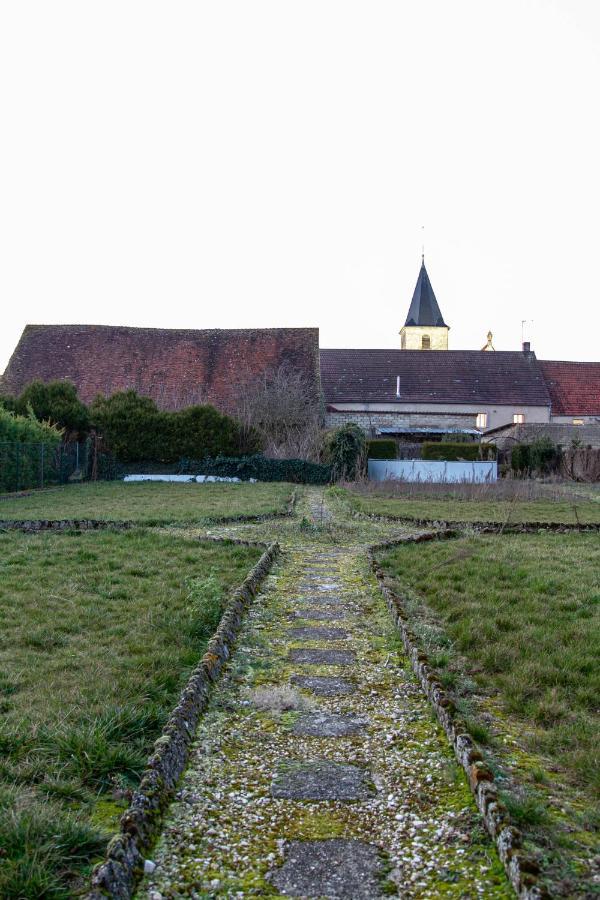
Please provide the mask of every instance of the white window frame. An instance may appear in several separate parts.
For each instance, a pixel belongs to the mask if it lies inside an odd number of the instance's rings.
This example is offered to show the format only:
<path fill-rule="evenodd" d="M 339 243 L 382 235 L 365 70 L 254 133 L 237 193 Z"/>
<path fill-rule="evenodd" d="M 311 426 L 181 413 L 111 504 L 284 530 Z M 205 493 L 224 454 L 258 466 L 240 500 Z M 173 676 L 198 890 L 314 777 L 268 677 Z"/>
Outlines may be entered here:
<path fill-rule="evenodd" d="M 522 413 L 514 413 L 513 418 L 513 424 L 524 424 L 525 422 L 525 415 Z"/>
<path fill-rule="evenodd" d="M 487 428 L 488 420 L 488 413 L 484 412 L 479 412 L 476 417 L 476 427 L 479 428 L 483 428 L 483 429 Z"/>

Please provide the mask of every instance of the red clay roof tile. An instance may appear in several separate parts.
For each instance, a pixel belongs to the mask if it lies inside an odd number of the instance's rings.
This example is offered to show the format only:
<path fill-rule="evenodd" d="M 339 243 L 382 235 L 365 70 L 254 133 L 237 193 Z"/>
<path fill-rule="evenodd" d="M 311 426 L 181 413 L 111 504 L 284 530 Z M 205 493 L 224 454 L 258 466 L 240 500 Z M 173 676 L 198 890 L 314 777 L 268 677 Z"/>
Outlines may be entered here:
<path fill-rule="evenodd" d="M 159 408 L 175 410 L 194 404 L 210 403 L 224 410 L 231 409 L 245 380 L 286 363 L 305 372 L 317 392 L 319 364 L 318 328 L 303 328 L 212 330 L 185 330 L 83 325 L 27 325 L 0 382 L 0 391 L 17 395 L 33 380 L 68 380 L 75 384 L 83 402 L 90 402 L 98 394 L 109 395 L 116 391 L 132 389 L 155 400 Z"/>
<path fill-rule="evenodd" d="M 544 375 L 552 401 L 552 414 L 557 415 L 577 416 L 582 415 L 600 415 L 600 362 L 580 362 L 545 360 L 541 360 L 539 364 Z"/>

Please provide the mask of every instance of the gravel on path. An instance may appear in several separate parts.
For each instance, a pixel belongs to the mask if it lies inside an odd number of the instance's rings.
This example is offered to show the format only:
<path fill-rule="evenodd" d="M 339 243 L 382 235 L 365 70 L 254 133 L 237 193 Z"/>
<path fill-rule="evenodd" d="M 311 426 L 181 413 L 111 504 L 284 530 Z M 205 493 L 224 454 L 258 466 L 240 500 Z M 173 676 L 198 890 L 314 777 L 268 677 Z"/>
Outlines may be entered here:
<path fill-rule="evenodd" d="M 492 842 L 486 834 L 463 775 L 414 678 L 360 545 L 344 545 L 332 550 L 309 542 L 288 547 L 249 613 L 237 649 L 199 727 L 188 768 L 154 855 L 155 869 L 144 879 L 137 896 L 149 900 L 258 896 L 375 897 L 380 893 L 412 898 L 505 898 L 513 896 Z M 343 638 L 320 642 L 290 631 L 290 619 L 320 629 L 319 620 L 294 618 L 299 610 L 322 606 L 333 592 L 345 617 Z M 281 690 L 284 686 L 296 692 L 298 702 L 281 711 Z M 338 729 L 331 723 L 350 723 L 359 727 Z M 251 699 L 260 688 L 260 706 Z M 269 689 L 273 690 L 273 709 L 268 704 Z"/>

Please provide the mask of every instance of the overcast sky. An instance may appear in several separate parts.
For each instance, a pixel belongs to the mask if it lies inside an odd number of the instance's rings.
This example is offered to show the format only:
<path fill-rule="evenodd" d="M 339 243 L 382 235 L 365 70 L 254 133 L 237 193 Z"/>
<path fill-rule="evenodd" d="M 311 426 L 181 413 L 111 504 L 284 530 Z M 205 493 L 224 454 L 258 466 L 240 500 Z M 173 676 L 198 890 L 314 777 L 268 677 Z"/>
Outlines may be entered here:
<path fill-rule="evenodd" d="M 426 264 L 455 349 L 480 349 L 490 328 L 497 349 L 518 349 L 523 319 L 533 348 L 541 358 L 599 360 L 600 128 L 600 3 L 596 0 L 397 0 L 393 2 L 221 0 L 202 2 L 11 0 L 0 5 L 0 373 L 26 323 L 94 323 L 196 328 L 319 326 L 324 347 L 397 347 L 420 265 L 423 224 Z"/>

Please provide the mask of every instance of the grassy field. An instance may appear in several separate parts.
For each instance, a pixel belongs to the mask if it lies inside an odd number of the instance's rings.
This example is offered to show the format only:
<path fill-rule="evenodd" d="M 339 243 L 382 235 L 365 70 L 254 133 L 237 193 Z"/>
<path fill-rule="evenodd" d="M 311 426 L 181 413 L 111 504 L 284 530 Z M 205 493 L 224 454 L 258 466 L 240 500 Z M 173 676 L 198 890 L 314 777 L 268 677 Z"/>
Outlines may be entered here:
<path fill-rule="evenodd" d="M 370 515 L 442 521 L 513 523 L 527 522 L 576 524 L 581 523 L 600 523 L 600 505 L 590 490 L 589 496 L 576 493 L 576 488 L 553 489 L 535 486 L 539 489 L 523 488 L 515 483 L 478 486 L 416 485 L 384 483 L 360 485 L 345 489 L 345 497 L 353 510 Z"/>
<path fill-rule="evenodd" d="M 72 898 L 93 860 L 101 853 L 159 732 L 220 617 L 227 591 L 241 582 L 260 554 L 257 549 L 187 539 L 140 530 L 121 533 L 45 534 L 30 536 L 16 533 L 0 534 L 0 877 L 1 898 Z"/>
<path fill-rule="evenodd" d="M 407 607 L 416 629 L 445 685 L 464 697 L 479 695 L 493 699 L 492 709 L 498 709 L 531 756 L 528 763 L 533 790 L 520 802 L 512 801 L 514 816 L 525 826 L 548 826 L 546 801 L 534 788 L 552 781 L 559 772 L 578 797 L 586 798 L 572 830 L 596 831 L 600 826 L 596 803 L 600 797 L 600 719 L 598 702 L 600 684 L 600 541 L 596 534 L 474 536 L 450 541 L 400 547 L 381 556 L 382 566 L 401 592 L 407 591 Z M 481 720 L 471 723 L 474 737 L 485 743 L 491 738 Z"/>
<path fill-rule="evenodd" d="M 294 487 L 285 483 L 232 484 L 228 483 L 206 484 L 101 482 L 70 486 L 13 498 L 0 500 L 0 519 L 46 519 L 85 518 L 116 521 L 131 520 L 147 525 L 192 523 L 205 521 L 212 518 L 233 517 L 240 515 L 267 515 L 284 512 Z"/>

